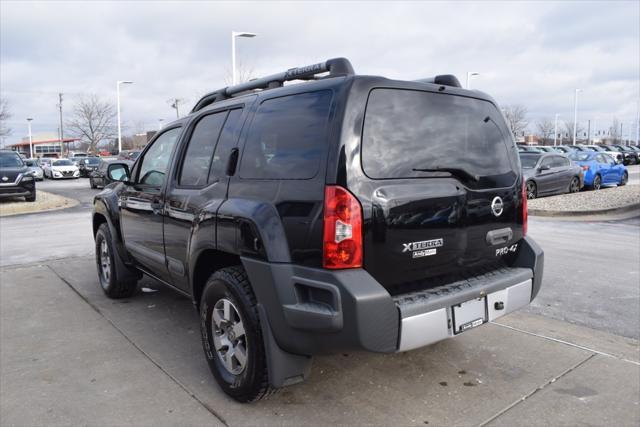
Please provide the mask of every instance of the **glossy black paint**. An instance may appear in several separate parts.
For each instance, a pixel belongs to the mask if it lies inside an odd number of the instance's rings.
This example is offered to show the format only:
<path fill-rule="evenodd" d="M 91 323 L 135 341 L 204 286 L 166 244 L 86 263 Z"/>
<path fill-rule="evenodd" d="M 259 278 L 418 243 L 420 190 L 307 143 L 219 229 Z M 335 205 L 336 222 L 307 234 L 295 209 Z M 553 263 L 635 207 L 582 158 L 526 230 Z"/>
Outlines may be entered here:
<path fill-rule="evenodd" d="M 36 189 L 35 178 L 30 174 L 30 170 L 16 152 L 5 150 L 0 150 L 0 198 L 25 196 L 26 197 L 32 196 Z"/>
<path fill-rule="evenodd" d="M 96 208 L 96 212 L 104 212 L 119 229 L 127 253 L 123 257 L 197 299 L 197 285 L 193 279 L 200 264 L 216 262 L 202 257 L 212 251 L 277 263 L 288 263 L 317 268 L 322 267 L 322 218 L 324 189 L 327 184 L 343 185 L 357 197 L 363 207 L 365 269 L 385 288 L 400 285 L 405 281 L 441 274 L 464 265 L 495 261 L 495 248 L 485 243 L 488 231 L 509 227 L 513 229 L 511 243 L 522 239 L 521 186 L 517 163 L 509 185 L 498 187 L 487 181 L 478 188 L 471 188 L 452 176 L 386 180 L 374 180 L 364 175 L 361 164 L 361 138 L 367 97 L 373 88 L 399 88 L 438 93 L 443 92 L 495 102 L 480 92 L 424 83 L 388 80 L 380 77 L 349 76 L 325 79 L 310 83 L 288 86 L 216 102 L 169 126 L 180 125 L 184 129 L 172 158 L 164 186 L 157 191 L 145 191 L 134 184 L 140 160 L 132 168 L 133 183 L 118 184 L 114 190 L 97 195 L 95 205 L 109 205 L 110 209 Z M 319 154 L 318 170 L 303 179 L 250 179 L 242 176 L 242 164 L 246 141 L 258 108 L 265 100 L 312 91 L 332 91 L 326 142 Z M 178 172 L 193 126 L 205 114 L 242 107 L 243 115 L 233 137 L 218 151 L 220 169 L 212 172 L 215 178 L 202 188 L 181 188 L 177 183 Z M 402 251 L 404 243 L 441 238 L 445 241 L 437 255 L 415 260 Z M 491 201 L 496 196 L 503 197 L 504 211 L 498 219 L 491 212 Z M 126 201 L 126 209 L 112 202 L 113 197 Z M 154 141 L 155 137 L 140 155 L 141 160 Z M 232 153 L 237 153 L 237 168 L 232 158 Z M 512 140 L 508 150 L 517 150 Z"/>

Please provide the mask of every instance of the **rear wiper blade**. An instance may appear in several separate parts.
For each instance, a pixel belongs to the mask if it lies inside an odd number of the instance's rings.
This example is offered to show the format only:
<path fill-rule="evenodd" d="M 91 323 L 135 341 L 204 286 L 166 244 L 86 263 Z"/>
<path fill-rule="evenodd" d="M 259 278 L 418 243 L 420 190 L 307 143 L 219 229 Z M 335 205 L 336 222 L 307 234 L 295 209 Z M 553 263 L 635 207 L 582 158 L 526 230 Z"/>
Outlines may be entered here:
<path fill-rule="evenodd" d="M 438 167 L 434 168 L 413 168 L 412 171 L 423 172 L 447 172 L 456 177 L 474 181 L 479 181 L 480 177 L 465 170 L 465 169 L 450 167 Z"/>

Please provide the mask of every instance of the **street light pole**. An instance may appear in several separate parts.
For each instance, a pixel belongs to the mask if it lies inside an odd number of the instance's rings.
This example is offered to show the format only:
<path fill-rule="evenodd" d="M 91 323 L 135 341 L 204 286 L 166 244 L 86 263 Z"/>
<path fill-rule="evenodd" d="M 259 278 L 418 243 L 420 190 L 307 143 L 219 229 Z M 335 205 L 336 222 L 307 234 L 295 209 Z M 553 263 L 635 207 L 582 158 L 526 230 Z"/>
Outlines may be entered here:
<path fill-rule="evenodd" d="M 159 118 L 158 121 L 158 130 L 162 130 L 162 122 L 165 120 L 161 118 Z"/>
<path fill-rule="evenodd" d="M 116 85 L 117 95 L 117 117 L 118 139 L 118 154 L 122 151 L 121 132 L 121 122 L 120 99 L 120 85 L 123 84 L 133 84 L 133 82 L 131 81 L 117 81 Z"/>
<path fill-rule="evenodd" d="M 475 76 L 477 76 L 481 74 L 477 72 L 467 72 L 466 87 L 468 89 L 470 89 L 470 77 Z"/>
<path fill-rule="evenodd" d="M 577 122 L 577 113 L 578 97 L 578 93 L 583 90 L 581 89 L 575 89 L 574 102 L 574 116 L 573 137 L 573 145 L 576 145 Z"/>
<path fill-rule="evenodd" d="M 232 31 L 231 36 L 232 60 L 232 85 L 236 85 L 237 81 L 236 62 L 236 57 L 235 38 L 238 37 L 253 38 L 258 34 L 246 32 L 238 32 Z"/>
<path fill-rule="evenodd" d="M 557 144 L 557 134 L 558 118 L 559 114 L 556 113 L 555 116 L 554 136 L 554 146 L 558 145 Z"/>
<path fill-rule="evenodd" d="M 28 133 L 30 152 L 30 158 L 33 158 L 33 149 L 32 134 L 31 121 L 34 119 L 32 118 L 27 118 L 28 126 Z"/>

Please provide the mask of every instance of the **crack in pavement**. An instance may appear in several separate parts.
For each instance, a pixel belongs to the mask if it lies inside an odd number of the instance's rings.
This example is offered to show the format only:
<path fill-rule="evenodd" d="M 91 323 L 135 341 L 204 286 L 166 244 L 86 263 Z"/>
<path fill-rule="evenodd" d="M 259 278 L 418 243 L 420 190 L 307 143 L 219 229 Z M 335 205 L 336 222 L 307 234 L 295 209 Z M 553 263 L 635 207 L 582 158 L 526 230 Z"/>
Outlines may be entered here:
<path fill-rule="evenodd" d="M 174 376 L 167 371 L 146 352 L 133 341 L 112 321 L 102 313 L 100 309 L 83 295 L 68 281 L 57 272 L 54 268 L 47 264 L 43 264 L 49 269 L 79 297 L 86 303 L 113 327 L 117 331 L 136 349 L 162 372 L 182 389 L 193 399 L 197 402 L 221 422 L 225 426 L 229 425 L 222 415 L 212 408 L 205 402 L 200 399 Z"/>
<path fill-rule="evenodd" d="M 525 401 L 549 385 L 554 383 L 574 370 L 578 368 L 596 356 L 596 353 L 591 354 L 585 359 L 575 364 L 560 374 L 552 378 L 548 381 L 537 387 L 533 390 L 520 398 L 501 410 L 491 417 L 478 425 L 478 427 L 483 427 L 487 425 L 507 412 L 519 404 Z"/>

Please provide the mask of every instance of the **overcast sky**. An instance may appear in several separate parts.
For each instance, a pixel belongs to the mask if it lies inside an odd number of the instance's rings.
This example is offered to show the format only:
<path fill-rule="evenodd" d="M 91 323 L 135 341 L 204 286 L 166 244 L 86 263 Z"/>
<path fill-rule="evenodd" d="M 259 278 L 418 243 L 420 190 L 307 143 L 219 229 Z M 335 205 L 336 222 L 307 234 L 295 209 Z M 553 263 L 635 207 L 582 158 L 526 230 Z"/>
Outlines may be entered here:
<path fill-rule="evenodd" d="M 74 102 L 83 94 L 94 93 L 115 104 L 115 81 L 132 79 L 136 84 L 122 87 L 122 112 L 126 133 L 157 128 L 158 119 L 171 120 L 176 117 L 167 100 L 173 97 L 185 99 L 184 114 L 203 93 L 222 87 L 230 74 L 230 31 L 258 32 L 254 39 L 237 39 L 238 61 L 256 77 L 340 56 L 349 57 L 357 73 L 380 75 L 392 78 L 415 79 L 445 73 L 455 73 L 464 84 L 468 70 L 481 73 L 472 79 L 472 87 L 490 93 L 501 105 L 520 103 L 528 108 L 530 122 L 559 113 L 562 119 L 573 121 L 574 88 L 585 89 L 579 96 L 579 122 L 596 121 L 599 129 L 607 128 L 615 116 L 623 122 L 623 133 L 634 135 L 640 88 L 640 1 L 576 2 L 418 2 L 240 3 L 151 1 L 139 2 L 33 2 L 0 0 L 0 96 L 8 100 L 13 116 L 9 123 L 14 134 L 5 141 L 10 144 L 26 134 L 26 117 L 33 117 L 34 132 L 57 132 L 57 92 L 64 92 L 64 114 L 70 114 Z"/>

